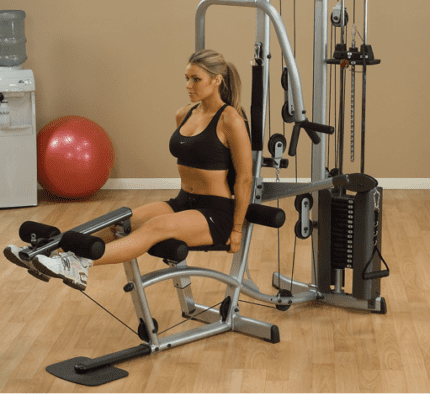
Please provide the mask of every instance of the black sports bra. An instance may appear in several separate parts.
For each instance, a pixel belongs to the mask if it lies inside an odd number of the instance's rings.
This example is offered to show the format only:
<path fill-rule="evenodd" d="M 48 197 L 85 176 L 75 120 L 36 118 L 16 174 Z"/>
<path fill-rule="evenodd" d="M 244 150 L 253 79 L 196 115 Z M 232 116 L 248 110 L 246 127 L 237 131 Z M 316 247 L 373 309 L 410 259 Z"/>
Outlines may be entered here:
<path fill-rule="evenodd" d="M 188 113 L 171 137 L 169 146 L 171 154 L 178 159 L 177 164 L 200 169 L 211 170 L 227 170 L 230 168 L 231 158 L 230 150 L 222 144 L 217 135 L 216 130 L 219 119 L 223 111 L 228 105 L 226 104 L 220 108 L 204 131 L 194 136 L 184 136 L 180 134 L 180 129 L 192 114 L 192 112 L 198 105 L 194 106 Z"/>

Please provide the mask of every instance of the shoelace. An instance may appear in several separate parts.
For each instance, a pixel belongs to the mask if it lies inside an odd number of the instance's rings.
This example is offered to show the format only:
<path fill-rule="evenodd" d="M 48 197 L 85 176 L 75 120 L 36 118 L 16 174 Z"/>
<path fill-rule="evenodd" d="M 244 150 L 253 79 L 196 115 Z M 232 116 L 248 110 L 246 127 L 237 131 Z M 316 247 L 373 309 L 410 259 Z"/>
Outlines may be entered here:
<path fill-rule="evenodd" d="M 71 267 L 71 266 L 70 262 L 68 258 L 71 255 L 68 253 L 59 253 L 59 256 L 64 267 L 70 269 Z"/>
<path fill-rule="evenodd" d="M 69 269 L 71 269 L 71 264 L 69 258 L 73 258 L 73 254 L 69 253 L 60 253 L 59 255 L 62 261 L 63 265 Z M 81 259 L 77 257 L 75 257 L 78 261 L 83 269 L 87 269 L 88 267 L 88 265 Z M 74 265 L 80 272 L 80 268 L 79 270 L 76 264 Z"/>
<path fill-rule="evenodd" d="M 69 269 L 71 268 L 70 261 L 66 258 L 68 257 L 60 257 L 61 259 L 61 261 L 64 267 Z"/>

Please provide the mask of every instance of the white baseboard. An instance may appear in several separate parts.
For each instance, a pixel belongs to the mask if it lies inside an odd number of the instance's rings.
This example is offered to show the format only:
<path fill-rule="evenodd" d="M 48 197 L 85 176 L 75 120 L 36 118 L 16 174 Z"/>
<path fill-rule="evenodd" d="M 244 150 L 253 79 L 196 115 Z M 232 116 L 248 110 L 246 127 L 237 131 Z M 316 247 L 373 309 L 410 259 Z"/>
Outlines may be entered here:
<path fill-rule="evenodd" d="M 109 179 L 102 189 L 110 190 L 139 189 L 180 189 L 180 178 L 117 178 L 115 179 Z M 382 179 L 378 179 L 379 185 L 385 189 L 430 189 L 430 178 L 389 179 L 380 178 Z M 295 182 L 295 179 L 281 178 L 280 182 Z M 310 179 L 302 178 L 297 181 L 303 183 L 310 182 Z M 263 179 L 267 182 L 274 182 L 276 179 L 269 179 Z"/>
<path fill-rule="evenodd" d="M 118 178 L 114 179 L 110 178 L 105 184 L 102 189 L 113 190 L 132 189 L 180 189 L 181 185 L 180 178 Z"/>

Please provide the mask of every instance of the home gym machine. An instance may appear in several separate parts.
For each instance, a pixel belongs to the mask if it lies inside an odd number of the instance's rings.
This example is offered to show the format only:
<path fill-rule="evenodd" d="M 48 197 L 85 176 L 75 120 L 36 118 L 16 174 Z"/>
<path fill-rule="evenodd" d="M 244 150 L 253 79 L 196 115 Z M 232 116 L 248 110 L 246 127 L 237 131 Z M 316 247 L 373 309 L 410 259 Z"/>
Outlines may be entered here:
<path fill-rule="evenodd" d="M 326 125 L 326 86 L 327 0 L 315 0 L 315 32 L 314 97 L 312 122 L 307 120 L 302 93 L 300 77 L 282 18 L 278 11 L 267 0 L 202 0 L 196 11 L 196 51 L 205 48 L 205 14 L 210 6 L 217 5 L 255 8 L 257 29 L 253 70 L 253 87 L 251 111 L 251 135 L 253 155 L 253 181 L 252 196 L 244 225 L 241 249 L 233 257 L 230 273 L 226 274 L 214 270 L 188 266 L 186 260 L 189 251 L 225 251 L 230 247 L 225 245 L 204 246 L 191 248 L 181 241 L 170 239 L 153 246 L 148 253 L 163 259 L 168 268 L 142 275 L 136 259 L 123 263 L 127 280 L 124 291 L 130 293 L 138 320 L 138 336 L 144 343 L 129 349 L 97 358 L 76 357 L 47 367 L 47 371 L 62 379 L 88 386 L 100 385 L 127 376 L 127 372 L 112 366 L 124 361 L 162 351 L 225 332 L 234 331 L 260 338 L 271 343 L 280 342 L 278 326 L 240 315 L 239 302 L 240 293 L 275 306 L 283 312 L 295 304 L 311 301 L 317 301 L 379 313 L 386 313 L 384 300 L 379 294 L 381 277 L 388 273 L 380 270 L 379 254 L 375 255 L 374 244 L 380 249 L 382 193 L 375 179 L 363 173 L 328 175 L 325 166 L 326 135 L 334 133 L 334 128 Z M 285 278 L 277 271 L 273 276 L 273 285 L 280 289 L 271 295 L 262 293 L 252 279 L 248 267 L 248 257 L 254 225 L 259 225 L 279 228 L 284 224 L 285 214 L 282 210 L 262 203 L 297 195 L 295 204 L 300 216 L 295 234 L 302 238 L 313 237 L 312 284 L 305 284 Z M 265 182 L 261 175 L 261 167 L 285 168 L 289 162 L 281 157 L 286 150 L 286 139 L 281 135 L 273 135 L 269 141 L 270 158 L 263 158 L 268 95 L 271 23 L 275 30 L 287 67 L 282 79 L 288 104 L 282 112 L 289 122 L 294 123 L 289 151 L 290 157 L 295 155 L 300 133 L 303 129 L 312 141 L 312 178 L 310 183 Z M 20 230 L 21 239 L 31 244 L 19 254 L 24 259 L 30 260 L 39 254 L 49 254 L 59 247 L 92 259 L 102 256 L 104 249 L 103 241 L 91 235 L 100 230 L 115 225 L 118 237 L 126 237 L 131 231 L 130 219 L 133 211 L 124 207 L 63 233 L 54 227 L 28 222 L 24 223 Z M 201 322 L 203 326 L 168 336 L 159 335 L 158 324 L 152 315 L 146 296 L 147 289 L 152 285 L 171 279 L 176 288 L 183 317 Z M 191 277 L 211 278 L 226 285 L 224 299 L 216 306 L 208 307 L 194 301 L 191 285 Z M 338 255 L 339 233 L 351 235 L 353 241 L 352 258 Z M 349 266 L 354 272 L 354 290 L 352 296 L 343 291 L 343 272 Z M 349 228 L 349 215 L 354 215 L 353 228 Z M 376 212 L 379 223 L 375 225 Z"/>

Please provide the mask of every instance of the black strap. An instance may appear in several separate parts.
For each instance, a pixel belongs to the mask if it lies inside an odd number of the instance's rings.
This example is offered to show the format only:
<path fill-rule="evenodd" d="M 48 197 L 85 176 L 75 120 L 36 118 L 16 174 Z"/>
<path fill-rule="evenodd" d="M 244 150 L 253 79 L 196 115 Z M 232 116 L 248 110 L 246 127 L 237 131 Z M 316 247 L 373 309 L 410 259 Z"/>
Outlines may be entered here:
<path fill-rule="evenodd" d="M 190 109 L 190 110 L 187 114 L 183 119 L 179 127 L 180 129 L 183 125 L 188 119 L 191 115 L 193 111 L 193 110 L 197 108 L 199 104 L 196 105 Z"/>
<path fill-rule="evenodd" d="M 390 270 L 387 264 L 383 258 L 377 246 L 375 246 L 371 257 L 369 261 L 366 265 L 363 271 L 362 276 L 363 280 L 370 280 L 379 278 L 388 277 L 390 273 Z M 366 272 L 374 257 L 376 252 L 377 252 L 382 261 L 387 269 L 388 270 L 383 270 L 376 272 L 372 272 L 366 273 Z"/>

